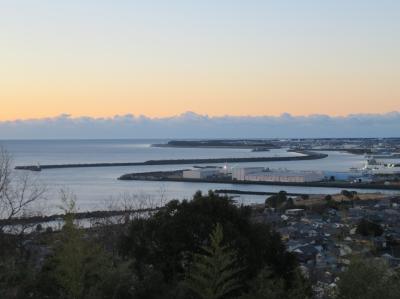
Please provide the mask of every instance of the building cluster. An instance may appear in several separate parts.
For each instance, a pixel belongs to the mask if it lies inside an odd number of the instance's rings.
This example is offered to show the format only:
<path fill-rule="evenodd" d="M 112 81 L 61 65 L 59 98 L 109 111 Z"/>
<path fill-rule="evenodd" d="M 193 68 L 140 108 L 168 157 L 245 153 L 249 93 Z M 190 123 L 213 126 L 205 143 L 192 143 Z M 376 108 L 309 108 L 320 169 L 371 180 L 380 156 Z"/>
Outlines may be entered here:
<path fill-rule="evenodd" d="M 236 181 L 247 181 L 270 182 L 288 182 L 299 183 L 323 181 L 325 178 L 324 172 L 310 171 L 292 171 L 284 169 L 272 169 L 261 167 L 255 167 L 233 168 L 228 170 L 225 166 L 222 168 L 200 168 L 183 171 L 183 178 L 188 179 L 210 179 L 227 178 Z"/>
<path fill-rule="evenodd" d="M 183 173 L 183 178 L 190 179 L 208 179 L 221 177 L 222 173 L 220 168 L 210 168 L 206 167 L 204 168 L 198 168 L 190 170 L 184 170 Z"/>
<path fill-rule="evenodd" d="M 373 154 L 377 154 L 391 152 L 400 152 L 400 138 L 314 138 L 305 139 L 288 139 L 272 140 L 271 142 L 277 146 L 308 150 L 348 150 L 351 152 L 367 152 Z"/>
<path fill-rule="evenodd" d="M 377 165 L 367 164 L 361 169 L 351 169 L 348 171 L 296 171 L 284 169 L 273 169 L 262 167 L 236 167 L 232 168 L 224 167 L 202 167 L 183 171 L 182 176 L 185 179 L 204 179 L 202 180 L 222 179 L 236 181 L 263 182 L 301 183 L 306 183 L 328 181 L 342 181 L 354 183 L 368 183 L 375 182 L 400 181 L 400 167 L 389 167 L 386 165 Z"/>
<path fill-rule="evenodd" d="M 258 167 L 254 167 L 250 168 L 238 168 L 232 170 L 232 179 L 242 181 L 253 181 L 276 182 L 296 182 L 300 183 L 309 182 L 316 182 L 324 180 L 325 176 L 322 172 L 312 171 L 300 171 L 278 170 L 273 170 L 268 168 Z"/>
<path fill-rule="evenodd" d="M 393 197 L 382 200 L 358 200 L 347 204 L 346 208 L 335 209 L 327 207 L 321 211 L 313 211 L 314 209 L 301 209 L 277 210 L 266 208 L 263 213 L 258 215 L 255 219 L 261 222 L 268 223 L 274 227 L 281 235 L 286 244 L 288 250 L 296 255 L 303 271 L 314 283 L 315 290 L 321 298 L 325 298 L 326 294 L 335 288 L 338 276 L 349 264 L 352 257 L 357 256 L 368 258 L 382 257 L 393 267 L 400 267 L 400 197 Z M 379 227 L 381 231 L 377 234 L 363 235 L 357 230 L 361 221 L 367 221 Z"/>

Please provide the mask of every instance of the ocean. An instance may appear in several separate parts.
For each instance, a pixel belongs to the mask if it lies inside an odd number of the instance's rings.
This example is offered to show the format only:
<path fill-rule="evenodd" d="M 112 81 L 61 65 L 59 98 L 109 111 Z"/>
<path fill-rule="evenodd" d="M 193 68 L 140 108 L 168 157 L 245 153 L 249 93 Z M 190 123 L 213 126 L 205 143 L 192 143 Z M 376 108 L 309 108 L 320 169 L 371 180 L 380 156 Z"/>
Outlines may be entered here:
<path fill-rule="evenodd" d="M 174 199 L 189 199 L 198 190 L 205 192 L 216 189 L 227 189 L 272 192 L 284 190 L 288 192 L 315 194 L 341 192 L 338 188 L 289 187 L 273 186 L 196 183 L 168 182 L 118 181 L 118 177 L 125 173 L 154 171 L 159 170 L 174 170 L 193 167 L 191 165 L 164 165 L 160 166 L 141 166 L 51 169 L 30 173 L 47 188 L 46 197 L 46 213 L 56 213 L 60 202 L 59 192 L 62 188 L 76 195 L 78 211 L 104 210 L 120 199 L 128 196 L 139 201 L 144 200 L 156 202 Z M 275 149 L 268 152 L 252 152 L 247 149 L 185 148 L 151 147 L 151 144 L 165 143 L 169 140 L 132 139 L 134 140 L 7 140 L 0 141 L 0 146 L 4 146 L 12 156 L 14 166 L 25 165 L 78 163 L 121 162 L 142 162 L 147 160 L 170 159 L 242 157 L 299 155 L 289 152 L 284 149 Z M 347 171 L 351 167 L 361 167 L 366 159 L 362 156 L 339 152 L 326 152 L 329 156 L 324 159 L 319 160 L 275 162 L 240 163 L 240 166 L 261 166 L 273 168 L 283 168 L 295 170 Z M 258 203 L 265 201 L 265 196 L 241 195 L 236 199 L 247 204 Z M 367 192 L 362 190 L 358 192 Z"/>

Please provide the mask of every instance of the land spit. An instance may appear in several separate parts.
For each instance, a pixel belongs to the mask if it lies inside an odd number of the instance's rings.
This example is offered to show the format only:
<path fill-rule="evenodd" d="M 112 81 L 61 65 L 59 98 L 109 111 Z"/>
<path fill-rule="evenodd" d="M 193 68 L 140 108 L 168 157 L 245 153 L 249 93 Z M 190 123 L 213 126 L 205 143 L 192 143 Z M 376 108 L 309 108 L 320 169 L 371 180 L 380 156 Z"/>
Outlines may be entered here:
<path fill-rule="evenodd" d="M 392 185 L 377 183 L 356 183 L 333 181 L 307 182 L 284 182 L 262 181 L 235 180 L 229 177 L 203 178 L 204 179 L 186 178 L 183 177 L 183 170 L 177 170 L 175 171 L 163 171 L 151 172 L 133 173 L 125 174 L 118 178 L 120 180 L 152 181 L 188 182 L 195 183 L 213 183 L 224 184 L 247 185 L 258 185 L 281 186 L 310 187 L 342 188 L 343 189 L 359 189 L 382 190 L 396 190 L 400 191 L 400 184 Z"/>

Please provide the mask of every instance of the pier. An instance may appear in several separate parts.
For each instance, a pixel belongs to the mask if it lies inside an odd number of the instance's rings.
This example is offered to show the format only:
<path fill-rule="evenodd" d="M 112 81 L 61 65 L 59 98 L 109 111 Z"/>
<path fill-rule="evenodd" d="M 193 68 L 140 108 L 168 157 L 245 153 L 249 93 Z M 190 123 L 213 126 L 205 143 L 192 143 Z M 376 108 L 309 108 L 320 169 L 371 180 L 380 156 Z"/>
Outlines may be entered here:
<path fill-rule="evenodd" d="M 103 163 L 87 163 L 65 164 L 30 165 L 24 166 L 16 166 L 15 169 L 19 170 L 40 171 L 48 169 L 77 168 L 102 167 L 114 167 L 137 166 L 171 165 L 200 164 L 230 163 L 238 163 L 261 162 L 291 161 L 312 160 L 327 158 L 328 155 L 314 152 L 302 151 L 297 152 L 304 155 L 302 156 L 274 157 L 256 157 L 234 158 L 219 158 L 197 159 L 174 159 L 154 160 L 150 160 L 143 162 L 125 162 Z"/>

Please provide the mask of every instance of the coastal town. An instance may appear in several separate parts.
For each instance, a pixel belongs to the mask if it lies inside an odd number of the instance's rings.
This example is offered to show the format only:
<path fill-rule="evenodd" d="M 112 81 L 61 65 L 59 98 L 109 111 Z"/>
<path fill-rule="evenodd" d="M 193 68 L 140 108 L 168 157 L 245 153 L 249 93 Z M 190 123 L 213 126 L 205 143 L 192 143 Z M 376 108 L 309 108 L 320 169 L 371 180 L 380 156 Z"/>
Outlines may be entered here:
<path fill-rule="evenodd" d="M 288 1 L 138 1 L 36 1 L 0 1 L 0 299 L 400 299 L 400 0 Z"/>
<path fill-rule="evenodd" d="M 295 254 L 300 262 L 303 273 L 312 280 L 316 298 L 327 298 L 329 294 L 335 291 L 338 276 L 349 266 L 351 260 L 356 257 L 367 259 L 382 258 L 394 269 L 398 269 L 400 265 L 400 196 L 377 194 L 359 194 L 345 190 L 341 194 L 313 196 L 304 195 L 295 197 L 289 196 L 283 191 L 268 198 L 264 205 L 253 206 L 255 221 L 269 224 L 280 233 L 289 251 Z"/>

